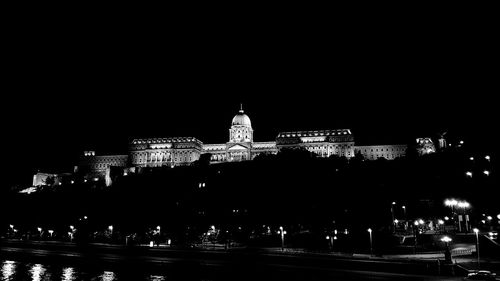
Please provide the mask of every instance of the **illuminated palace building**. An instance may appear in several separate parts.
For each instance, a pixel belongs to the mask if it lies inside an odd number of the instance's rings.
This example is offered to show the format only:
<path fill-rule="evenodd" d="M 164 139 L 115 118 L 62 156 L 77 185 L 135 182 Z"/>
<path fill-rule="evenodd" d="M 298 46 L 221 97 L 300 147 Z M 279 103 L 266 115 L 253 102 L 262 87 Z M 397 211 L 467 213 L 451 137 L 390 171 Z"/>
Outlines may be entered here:
<path fill-rule="evenodd" d="M 254 133 L 250 119 L 241 108 L 232 120 L 229 130 L 229 137 L 228 142 L 219 144 L 206 144 L 193 137 L 144 138 L 132 140 L 129 146 L 128 154 L 120 155 L 96 155 L 94 151 L 85 151 L 81 160 L 75 170 L 85 172 L 88 178 L 96 179 L 101 178 L 109 178 L 110 170 L 118 170 L 125 174 L 131 172 L 135 172 L 142 167 L 160 167 L 164 166 L 171 167 L 189 165 L 200 158 L 203 154 L 208 154 L 211 163 L 233 162 L 251 160 L 261 154 L 275 154 L 284 149 L 293 149 L 302 148 L 314 153 L 321 157 L 327 157 L 334 155 L 350 158 L 360 153 L 366 160 L 374 160 L 380 158 L 391 160 L 405 155 L 408 145 L 388 145 L 356 146 L 350 129 L 342 129 L 284 132 L 279 133 L 274 141 L 262 142 L 254 142 Z M 34 177 L 33 186 L 40 185 L 45 174 L 39 174 Z"/>

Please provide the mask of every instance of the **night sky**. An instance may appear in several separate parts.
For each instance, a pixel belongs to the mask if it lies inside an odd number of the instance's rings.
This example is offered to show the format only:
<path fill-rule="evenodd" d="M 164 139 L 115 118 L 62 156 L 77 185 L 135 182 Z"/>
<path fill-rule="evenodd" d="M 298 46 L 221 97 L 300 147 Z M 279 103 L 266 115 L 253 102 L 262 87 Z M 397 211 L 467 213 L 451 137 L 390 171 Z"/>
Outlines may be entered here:
<path fill-rule="evenodd" d="M 498 94 L 499 46 L 487 20 L 453 21 L 418 18 L 408 20 L 400 19 L 316 19 L 312 17 L 295 21 L 269 20 L 254 17 L 243 23 L 219 20 L 203 23 L 190 21 L 127 23 L 111 21 L 97 22 L 92 18 L 77 23 L 52 20 L 41 23 L 18 21 L 11 22 L 3 39 L 5 48 L 3 64 L 2 142 L 7 184 L 30 182 L 32 172 L 38 170 L 71 170 L 74 159 L 85 149 L 94 149 L 99 153 L 126 153 L 128 140 L 135 137 L 195 136 L 205 143 L 222 143 L 227 141 L 231 119 L 237 112 L 241 103 L 252 121 L 255 141 L 272 141 L 280 131 L 293 130 L 351 128 L 357 140 L 364 143 L 400 143 L 418 136 L 433 136 L 442 129 L 471 141 L 486 141 L 485 148 L 496 143 L 495 131 L 498 127 L 493 118 L 498 106 L 492 95 Z"/>

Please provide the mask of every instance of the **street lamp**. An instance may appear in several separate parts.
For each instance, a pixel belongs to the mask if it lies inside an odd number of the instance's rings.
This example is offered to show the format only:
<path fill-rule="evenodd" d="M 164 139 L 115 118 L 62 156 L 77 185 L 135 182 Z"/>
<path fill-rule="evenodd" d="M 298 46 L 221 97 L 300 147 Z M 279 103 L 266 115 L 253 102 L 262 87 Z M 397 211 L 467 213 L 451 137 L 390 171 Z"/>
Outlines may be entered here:
<path fill-rule="evenodd" d="M 372 237 L 372 230 L 373 229 L 369 228 L 366 230 L 369 232 L 370 244 L 370 255 L 373 256 L 373 252 Z"/>
<path fill-rule="evenodd" d="M 48 230 L 49 233 L 52 239 L 54 231 L 52 230 Z"/>
<path fill-rule="evenodd" d="M 479 244 L 479 240 L 478 236 L 479 230 L 478 228 L 474 228 L 473 230 L 476 235 L 476 247 L 477 257 L 478 269 L 480 269 L 480 261 Z"/>
<path fill-rule="evenodd" d="M 454 199 L 446 199 L 445 201 L 445 205 L 449 207 L 451 207 L 452 211 L 452 215 L 454 212 L 454 208 L 457 204 L 458 206 L 458 201 Z"/>
<path fill-rule="evenodd" d="M 279 229 L 280 229 L 281 241 L 281 246 L 283 252 L 284 250 L 284 235 L 285 233 L 282 226 L 280 226 Z"/>
<path fill-rule="evenodd" d="M 395 216 L 394 209 L 394 205 L 396 205 L 396 202 L 393 201 L 391 205 L 391 210 L 392 220 L 394 229 L 394 233 L 396 229 L 395 222 Z"/>
<path fill-rule="evenodd" d="M 463 230 L 462 229 L 461 220 L 462 222 L 462 216 L 463 214 L 463 221 L 465 221 L 465 231 L 468 231 L 468 215 L 464 214 L 467 213 L 464 211 L 470 207 L 470 203 L 469 203 L 466 201 L 459 201 L 458 200 L 457 205 L 460 209 L 462 209 L 461 215 L 460 213 L 458 220 L 459 227 L 459 231 Z"/>
<path fill-rule="evenodd" d="M 487 176 L 489 176 L 490 172 L 487 170 L 486 169 L 483 173 Z"/>
<path fill-rule="evenodd" d="M 441 241 L 445 243 L 445 248 L 446 246 L 445 253 L 445 261 L 450 264 L 452 262 L 451 257 L 451 252 L 449 248 L 449 242 L 450 242 L 453 240 L 447 236 L 443 236 L 445 237 L 441 238 Z"/>
<path fill-rule="evenodd" d="M 454 207 L 458 205 L 458 201 L 454 199 L 446 199 L 444 203 L 447 206 L 451 208 L 452 215 L 451 213 L 452 220 L 453 219 L 455 215 L 454 208 Z"/>
<path fill-rule="evenodd" d="M 472 177 L 473 173 L 472 175 L 472 172 L 468 171 L 465 173 L 467 177 Z"/>

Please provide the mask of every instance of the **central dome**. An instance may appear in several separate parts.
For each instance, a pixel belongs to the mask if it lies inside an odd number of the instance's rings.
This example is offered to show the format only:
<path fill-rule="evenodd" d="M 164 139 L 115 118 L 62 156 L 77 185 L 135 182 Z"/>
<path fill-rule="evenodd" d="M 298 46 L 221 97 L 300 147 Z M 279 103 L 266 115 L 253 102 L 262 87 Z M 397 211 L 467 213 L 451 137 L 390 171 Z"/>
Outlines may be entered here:
<path fill-rule="evenodd" d="M 244 111 L 241 109 L 237 115 L 235 115 L 232 121 L 232 125 L 240 125 L 244 126 L 251 127 L 251 122 L 249 117 L 245 114 L 244 115 Z"/>

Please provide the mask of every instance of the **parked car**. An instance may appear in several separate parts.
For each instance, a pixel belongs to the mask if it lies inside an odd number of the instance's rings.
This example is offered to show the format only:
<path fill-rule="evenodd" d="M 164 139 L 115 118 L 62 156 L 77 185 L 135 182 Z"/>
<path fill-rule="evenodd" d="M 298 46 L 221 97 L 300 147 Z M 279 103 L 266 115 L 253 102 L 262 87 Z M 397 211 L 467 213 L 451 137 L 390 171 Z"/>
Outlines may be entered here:
<path fill-rule="evenodd" d="M 496 280 L 496 274 L 486 270 L 477 270 L 479 271 L 475 271 L 468 273 L 468 276 L 463 280 Z"/>

